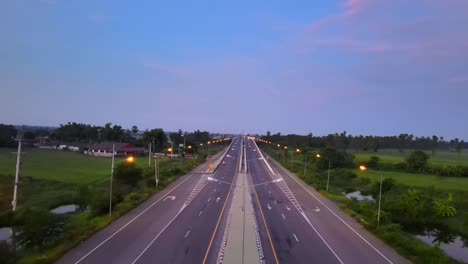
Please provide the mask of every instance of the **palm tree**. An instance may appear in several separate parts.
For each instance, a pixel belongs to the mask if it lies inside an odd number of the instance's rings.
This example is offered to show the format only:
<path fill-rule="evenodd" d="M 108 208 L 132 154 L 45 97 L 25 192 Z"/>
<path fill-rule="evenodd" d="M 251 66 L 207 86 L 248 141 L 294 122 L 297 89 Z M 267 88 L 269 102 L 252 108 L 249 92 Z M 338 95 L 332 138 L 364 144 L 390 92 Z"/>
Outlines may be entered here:
<path fill-rule="evenodd" d="M 452 194 L 449 194 L 449 196 L 447 200 L 435 199 L 433 202 L 434 208 L 437 216 L 442 217 L 451 217 L 456 215 L 456 209 L 453 203 Z"/>

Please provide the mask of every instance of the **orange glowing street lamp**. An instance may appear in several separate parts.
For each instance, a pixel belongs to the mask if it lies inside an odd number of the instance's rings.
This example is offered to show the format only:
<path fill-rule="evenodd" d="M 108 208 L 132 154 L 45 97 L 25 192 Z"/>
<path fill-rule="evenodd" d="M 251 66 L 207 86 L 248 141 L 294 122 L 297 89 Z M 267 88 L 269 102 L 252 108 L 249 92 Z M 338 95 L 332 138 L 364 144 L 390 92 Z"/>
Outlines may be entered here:
<path fill-rule="evenodd" d="M 378 205 L 377 222 L 378 227 L 380 223 L 381 201 L 382 195 L 382 193 L 383 177 L 381 172 L 380 174 L 380 185 L 379 196 Z M 370 171 L 374 171 L 369 169 L 364 165 L 360 165 L 359 168 L 359 170 L 364 171 L 368 170 Z"/>
<path fill-rule="evenodd" d="M 299 153 L 300 151 L 300 149 L 298 148 L 296 148 L 296 152 Z"/>
<path fill-rule="evenodd" d="M 190 145 L 189 144 L 188 149 L 192 149 L 192 146 Z"/>
<path fill-rule="evenodd" d="M 323 157 L 318 153 L 315 155 L 317 159 L 323 158 L 329 161 L 328 171 L 327 182 L 326 189 L 328 192 L 329 188 L 330 172 L 331 168 L 331 159 L 329 158 Z"/>
<path fill-rule="evenodd" d="M 133 156 L 129 156 L 124 160 L 128 163 L 132 163 L 136 160 L 135 159 Z"/>

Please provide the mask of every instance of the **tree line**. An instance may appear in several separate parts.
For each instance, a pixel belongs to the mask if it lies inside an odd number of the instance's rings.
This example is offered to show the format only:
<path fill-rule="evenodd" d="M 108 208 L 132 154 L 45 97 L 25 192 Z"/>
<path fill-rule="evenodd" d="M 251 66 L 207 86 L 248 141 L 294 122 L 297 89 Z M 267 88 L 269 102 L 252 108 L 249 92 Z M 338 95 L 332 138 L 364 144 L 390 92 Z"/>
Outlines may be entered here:
<path fill-rule="evenodd" d="M 315 136 L 310 133 L 308 136 L 291 134 L 287 135 L 282 135 L 279 133 L 273 135 L 268 131 L 263 139 L 274 142 L 276 144 L 287 145 L 302 148 L 325 148 L 325 147 L 338 149 L 346 151 L 353 150 L 356 152 L 363 151 L 370 151 L 377 152 L 382 148 L 386 149 L 391 148 L 397 149 L 401 152 L 411 149 L 431 150 L 433 156 L 437 149 L 448 149 L 456 151 L 460 154 L 464 148 L 468 148 L 468 143 L 457 138 L 448 140 L 441 136 L 434 135 L 431 137 L 418 137 L 411 134 L 403 133 L 393 136 L 375 136 L 351 135 L 344 131 L 340 133 L 336 133 L 325 136 Z"/>
<path fill-rule="evenodd" d="M 36 129 L 33 127 L 22 126 L 20 131 L 12 125 L 0 124 L 0 147 L 15 147 L 18 145 L 14 138 L 21 137 L 24 139 L 34 139 L 40 136 L 47 136 L 52 140 L 67 143 L 85 143 L 90 144 L 102 142 L 121 142 L 130 143 L 140 147 L 147 147 L 151 142 L 153 151 L 160 152 L 164 151 L 167 147 L 173 147 L 175 153 L 179 150 L 179 144 L 185 143 L 186 146 L 193 146 L 185 152 L 192 152 L 196 151 L 200 143 L 205 143 L 211 139 L 212 135 L 207 131 L 203 131 L 197 130 L 193 132 L 183 132 L 180 128 L 177 132 L 167 133 L 161 128 L 157 128 L 149 130 L 140 131 L 137 126 L 133 126 L 129 129 L 125 129 L 121 126 L 116 124 L 108 123 L 102 126 L 73 122 L 69 122 L 65 124 L 61 124 L 57 129 Z"/>

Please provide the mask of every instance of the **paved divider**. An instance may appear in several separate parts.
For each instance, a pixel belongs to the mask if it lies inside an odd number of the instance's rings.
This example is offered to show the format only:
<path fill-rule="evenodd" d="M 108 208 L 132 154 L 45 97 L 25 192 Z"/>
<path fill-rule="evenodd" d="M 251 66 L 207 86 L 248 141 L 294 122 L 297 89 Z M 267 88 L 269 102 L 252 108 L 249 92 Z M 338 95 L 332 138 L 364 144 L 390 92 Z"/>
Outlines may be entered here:
<path fill-rule="evenodd" d="M 245 157 L 245 148 L 241 142 L 241 155 L 237 180 L 234 184 L 234 194 L 231 203 L 229 213 L 227 219 L 227 223 L 220 251 L 218 254 L 217 264 L 225 263 L 229 264 L 248 263 L 263 263 L 263 254 L 254 211 L 252 198 L 247 177 L 247 165 Z"/>

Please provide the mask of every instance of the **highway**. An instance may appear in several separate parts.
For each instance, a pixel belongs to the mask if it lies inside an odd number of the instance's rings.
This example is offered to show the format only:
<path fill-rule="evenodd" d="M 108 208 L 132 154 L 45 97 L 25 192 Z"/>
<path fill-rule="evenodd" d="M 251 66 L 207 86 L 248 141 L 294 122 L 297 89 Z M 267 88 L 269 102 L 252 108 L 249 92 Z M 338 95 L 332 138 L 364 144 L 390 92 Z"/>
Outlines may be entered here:
<path fill-rule="evenodd" d="M 254 202 L 254 206 L 258 221 L 265 259 L 265 263 L 383 263 L 410 263 L 392 249 L 365 230 L 353 219 L 341 211 L 336 205 L 329 201 L 320 194 L 300 181 L 262 153 L 253 139 L 247 139 L 247 155 L 248 173 L 254 187 L 252 194 Z M 275 179 L 280 181 L 276 183 L 270 183 Z M 271 182 L 265 185 L 259 183 Z"/>
<path fill-rule="evenodd" d="M 208 175 L 203 173 L 207 170 L 208 162 L 190 174 L 183 176 L 147 201 L 76 247 L 67 253 L 56 263 L 200 263 L 215 263 L 222 238 L 222 229 L 225 219 L 224 209 L 227 205 L 230 198 L 231 185 L 207 181 Z M 235 138 L 224 156 L 223 161 L 215 172 L 209 176 L 227 182 L 232 182 L 235 178 L 238 169 L 240 156 L 240 138 Z"/>
<path fill-rule="evenodd" d="M 212 158 L 189 174 L 183 176 L 139 206 L 77 246 L 64 255 L 57 263 L 90 263 L 221 263 L 227 255 L 226 263 L 243 263 L 246 251 L 250 260 L 260 258 L 255 263 L 369 263 L 384 264 L 410 263 L 392 249 L 376 238 L 350 217 L 343 212 L 333 203 L 292 175 L 260 150 L 255 141 L 246 137 L 236 137 L 225 151 Z M 208 173 L 208 163 L 220 164 L 213 173 Z M 250 237 L 249 241 L 237 242 L 241 237 Z M 249 218 L 245 217 L 244 209 L 249 212 Z M 248 199 L 242 199 L 242 193 L 246 193 Z M 251 236 L 245 235 L 246 229 Z"/>

